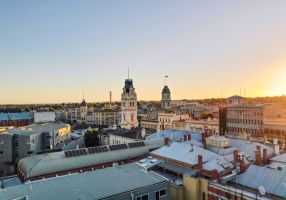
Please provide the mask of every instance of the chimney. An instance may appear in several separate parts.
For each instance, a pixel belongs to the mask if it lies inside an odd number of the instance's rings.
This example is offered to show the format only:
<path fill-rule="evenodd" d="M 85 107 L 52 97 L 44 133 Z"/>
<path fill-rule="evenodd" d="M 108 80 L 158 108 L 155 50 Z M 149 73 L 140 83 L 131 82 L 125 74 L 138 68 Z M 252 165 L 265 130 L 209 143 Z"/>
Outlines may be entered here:
<path fill-rule="evenodd" d="M 267 164 L 268 161 L 267 150 L 265 147 L 263 150 L 263 163 L 266 164 Z"/>
<path fill-rule="evenodd" d="M 260 151 L 256 150 L 258 151 L 255 151 L 255 164 L 257 165 L 261 165 L 261 155 Z"/>
<path fill-rule="evenodd" d="M 256 148 L 257 151 L 261 152 L 261 146 L 257 145 Z"/>
<path fill-rule="evenodd" d="M 202 170 L 203 166 L 203 159 L 202 155 L 198 155 L 198 169 L 201 170 Z"/>
<path fill-rule="evenodd" d="M 185 135 L 184 136 L 184 140 L 185 142 L 189 139 L 187 137 L 189 136 Z"/>
<path fill-rule="evenodd" d="M 203 148 L 206 149 L 206 139 L 203 139 L 202 142 Z"/>
<path fill-rule="evenodd" d="M 217 170 L 212 170 L 211 173 L 211 180 L 213 180 L 214 181 L 219 179 L 219 175 Z"/>
<path fill-rule="evenodd" d="M 244 159 L 246 158 L 242 158 L 240 161 L 240 171 L 242 174 L 245 170 L 245 160 Z"/>
<path fill-rule="evenodd" d="M 168 145 L 169 143 L 169 138 L 165 137 L 167 138 L 164 138 L 164 145 Z"/>
<path fill-rule="evenodd" d="M 233 153 L 233 160 L 234 164 L 238 162 L 238 150 L 234 150 Z"/>
<path fill-rule="evenodd" d="M 202 139 L 203 141 L 206 137 L 206 129 L 205 132 L 202 133 Z"/>

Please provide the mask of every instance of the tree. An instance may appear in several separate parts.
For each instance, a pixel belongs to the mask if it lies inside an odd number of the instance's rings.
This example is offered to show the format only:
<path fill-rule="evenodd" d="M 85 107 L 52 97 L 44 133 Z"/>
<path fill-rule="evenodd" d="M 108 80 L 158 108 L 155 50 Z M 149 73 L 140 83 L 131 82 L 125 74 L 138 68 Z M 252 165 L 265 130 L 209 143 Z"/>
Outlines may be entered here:
<path fill-rule="evenodd" d="M 93 147 L 98 146 L 100 145 L 100 141 L 98 136 L 98 132 L 94 131 L 89 131 L 85 133 L 85 146 L 88 147 Z"/>

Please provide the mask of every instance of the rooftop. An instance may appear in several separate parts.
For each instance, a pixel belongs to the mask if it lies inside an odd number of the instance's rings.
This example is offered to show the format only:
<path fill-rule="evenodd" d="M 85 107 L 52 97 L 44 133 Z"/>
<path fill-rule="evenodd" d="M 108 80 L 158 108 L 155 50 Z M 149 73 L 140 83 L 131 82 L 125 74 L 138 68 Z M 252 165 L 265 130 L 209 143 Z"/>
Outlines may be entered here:
<path fill-rule="evenodd" d="M 284 154 L 281 154 L 271 158 L 270 161 L 272 161 L 273 163 L 273 161 L 277 162 L 284 163 L 286 164 L 286 153 L 282 153 Z"/>
<path fill-rule="evenodd" d="M 78 169 L 86 167 L 94 166 L 107 163 L 115 162 L 138 157 L 148 153 L 149 149 L 160 148 L 163 144 L 163 140 L 157 140 L 155 141 L 149 141 L 145 142 L 145 146 L 140 146 L 135 148 L 131 148 L 115 150 L 111 150 L 110 146 L 107 149 L 107 146 L 101 146 L 104 148 L 106 147 L 107 151 L 101 151 L 96 153 L 90 150 L 91 148 L 80 150 L 85 150 L 86 154 L 76 156 L 72 156 L 66 157 L 65 153 L 64 151 L 46 154 L 31 156 L 20 160 L 18 164 L 19 169 L 24 173 L 27 178 L 31 177 L 40 176 L 62 172 L 69 171 L 73 169 Z M 116 145 L 111 145 L 112 146 Z"/>
<path fill-rule="evenodd" d="M 157 132 L 150 135 L 145 139 L 148 140 L 149 140 L 161 138 L 168 138 L 172 140 L 178 141 L 182 141 L 184 139 L 184 135 L 190 134 L 191 135 L 191 139 L 200 142 L 202 141 L 202 135 L 201 133 L 191 132 L 181 130 L 177 130 L 173 129 L 174 130 L 166 130 Z"/>
<path fill-rule="evenodd" d="M 246 172 L 238 176 L 237 180 L 236 182 L 240 184 L 253 189 L 257 189 L 259 186 L 263 186 L 266 190 L 266 193 L 268 193 L 282 197 L 286 198 L 286 173 L 282 171 L 279 171 L 265 167 L 255 166 L 257 165 L 251 165 L 247 170 Z"/>
<path fill-rule="evenodd" d="M 56 199 L 60 200 L 73 199 L 83 199 L 88 200 L 101 199 L 122 193 L 131 191 L 148 186 L 166 181 L 167 180 L 153 172 L 146 172 L 139 166 L 135 164 L 129 164 L 120 166 L 97 170 L 96 171 L 77 174 L 70 175 L 39 181 L 31 182 L 21 185 L 0 190 L 0 199 L 13 199 L 27 197 L 30 199 L 38 199 L 45 200 Z"/>
<path fill-rule="evenodd" d="M 219 157 L 219 155 L 205 149 L 187 143 L 171 142 L 169 146 L 164 146 L 152 152 L 153 155 L 158 155 L 158 156 L 167 158 L 181 162 L 192 165 L 197 165 L 198 163 L 198 155 L 202 155 L 203 157 L 203 162 L 207 162 L 208 161 L 213 160 Z"/>
<path fill-rule="evenodd" d="M 266 148 L 267 150 L 267 154 L 270 155 L 274 153 L 274 149 L 263 144 L 255 142 L 251 142 L 246 140 L 230 139 L 230 146 L 236 149 L 241 152 L 244 152 L 246 156 L 252 156 L 250 157 L 255 158 L 255 154 L 256 148 L 257 146 L 261 146 L 261 150 L 262 149 Z"/>
<path fill-rule="evenodd" d="M 30 135 L 45 132 L 52 132 L 57 130 L 60 129 L 69 127 L 70 125 L 62 123 L 45 123 L 43 124 L 34 124 L 24 127 L 12 129 L 8 130 L 7 133 L 12 134 Z"/>
<path fill-rule="evenodd" d="M 141 128 L 137 128 L 135 129 L 130 129 L 132 130 L 126 129 L 118 129 L 114 130 L 108 129 L 110 130 L 105 131 L 106 133 L 119 136 L 133 139 L 141 140 L 143 139 L 142 136 L 142 130 Z M 156 130 L 146 129 L 145 128 L 145 133 L 148 135 L 154 133 L 155 131 Z"/>

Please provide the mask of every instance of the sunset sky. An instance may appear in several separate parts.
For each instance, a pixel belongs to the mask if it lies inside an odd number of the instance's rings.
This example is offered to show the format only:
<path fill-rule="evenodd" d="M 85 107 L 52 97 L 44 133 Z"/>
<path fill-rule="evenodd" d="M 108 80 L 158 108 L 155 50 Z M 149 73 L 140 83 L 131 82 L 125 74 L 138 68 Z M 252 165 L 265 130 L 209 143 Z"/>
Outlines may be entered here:
<path fill-rule="evenodd" d="M 108 101 L 108 92 L 113 91 L 113 100 L 119 100 L 129 66 L 139 100 L 159 100 L 164 83 L 164 76 L 169 75 L 168 84 L 172 93 L 172 99 L 190 99 L 220 97 L 227 97 L 239 93 L 240 88 L 246 89 L 246 95 L 251 97 L 281 95 L 286 94 L 286 0 L 224 0 L 216 1 L 212 0 L 186 1 L 162 0 L 146 0 L 142 1 L 126 0 L 105 0 L 101 1 L 89 0 L 80 1 L 68 0 L 53 0 L 45 1 L 30 0 L 26 1 L 0 1 L 0 72 L 1 76 L 0 87 L 0 104 L 14 103 L 47 103 L 80 102 L 84 91 L 87 102 Z"/>

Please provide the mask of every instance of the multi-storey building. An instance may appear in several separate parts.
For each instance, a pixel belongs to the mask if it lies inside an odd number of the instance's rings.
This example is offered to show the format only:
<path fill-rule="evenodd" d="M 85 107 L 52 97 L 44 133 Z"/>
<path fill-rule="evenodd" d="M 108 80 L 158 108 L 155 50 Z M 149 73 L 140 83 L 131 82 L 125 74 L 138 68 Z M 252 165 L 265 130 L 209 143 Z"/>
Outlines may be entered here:
<path fill-rule="evenodd" d="M 174 125 L 176 121 L 181 121 L 189 118 L 190 116 L 187 114 L 182 115 L 178 115 L 174 113 L 159 113 L 158 116 L 158 121 L 159 125 L 158 126 L 158 130 L 172 129 L 176 126 Z"/>
<path fill-rule="evenodd" d="M 118 109 L 101 109 L 103 110 L 94 109 L 93 112 L 88 112 L 88 113 L 86 117 L 86 123 L 88 124 L 92 124 L 104 126 L 117 126 L 119 118 L 118 119 L 119 111 Z"/>
<path fill-rule="evenodd" d="M 27 112 L 21 112 L 17 113 L 0 113 L 0 127 L 11 127 L 9 126 L 18 127 L 25 126 L 29 125 L 33 123 L 34 117 L 33 113 Z"/>
<path fill-rule="evenodd" d="M 48 151 L 61 148 L 69 137 L 71 129 L 70 125 L 64 124 L 47 123 L 45 124 L 41 124 L 31 125 L 26 127 L 11 129 L 6 132 L 0 134 L 0 169 L 1 167 L 0 175 L 10 174 L 14 174 L 14 168 L 18 161 L 23 158 L 36 154 L 40 152 Z"/>
<path fill-rule="evenodd" d="M 235 106 L 229 107 L 227 108 L 226 121 L 226 130 L 228 134 L 233 135 L 245 134 L 249 134 L 253 136 L 259 136 L 260 133 L 262 133 L 263 117 L 263 106 L 259 105 L 255 106 L 253 105 L 247 106 L 249 105 L 241 105 L 239 106 Z"/>
<path fill-rule="evenodd" d="M 125 128 L 129 129 L 134 128 L 138 126 L 137 111 L 137 95 L 133 86 L 133 80 L 131 79 L 126 79 L 125 81 L 125 85 L 123 89 L 123 92 L 121 98 L 121 111 L 120 124 L 121 128 Z"/>
<path fill-rule="evenodd" d="M 68 108 L 68 112 L 67 117 L 68 115 L 68 121 L 72 123 L 83 124 L 86 122 L 86 119 L 88 111 L 88 107 L 86 102 L 85 99 L 83 99 L 80 105 L 80 107 L 74 107 L 76 106 L 70 107 Z"/>
<path fill-rule="evenodd" d="M 232 103 L 225 107 L 221 107 L 219 112 L 220 114 L 219 118 L 220 118 L 219 124 L 220 126 L 219 131 L 220 129 L 221 134 L 226 134 L 233 137 L 248 137 L 261 138 L 265 137 L 273 141 L 276 137 L 281 144 L 285 144 L 286 140 L 286 109 L 284 106 L 277 104 L 248 104 L 244 101 L 236 101 L 232 100 L 228 101 Z"/>

